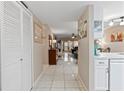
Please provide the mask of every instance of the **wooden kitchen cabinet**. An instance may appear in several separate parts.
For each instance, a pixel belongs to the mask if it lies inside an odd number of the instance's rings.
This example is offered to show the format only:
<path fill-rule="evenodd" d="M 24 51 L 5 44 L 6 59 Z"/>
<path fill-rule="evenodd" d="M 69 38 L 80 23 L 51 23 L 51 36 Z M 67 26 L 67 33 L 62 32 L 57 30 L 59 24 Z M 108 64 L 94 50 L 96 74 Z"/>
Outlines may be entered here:
<path fill-rule="evenodd" d="M 106 91 L 108 90 L 108 60 L 104 60 L 103 58 L 102 60 L 98 59 L 100 60 L 95 60 L 95 88 L 94 86 L 95 90 Z"/>

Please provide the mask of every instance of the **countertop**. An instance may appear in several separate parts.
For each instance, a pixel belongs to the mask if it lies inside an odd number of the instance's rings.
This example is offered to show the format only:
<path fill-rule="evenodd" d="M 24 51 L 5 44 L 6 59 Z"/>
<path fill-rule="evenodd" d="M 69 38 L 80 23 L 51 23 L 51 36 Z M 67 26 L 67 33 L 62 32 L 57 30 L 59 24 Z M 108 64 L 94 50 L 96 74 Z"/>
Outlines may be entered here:
<path fill-rule="evenodd" d="M 95 59 L 116 59 L 114 60 L 118 59 L 122 60 L 120 59 L 124 60 L 124 53 L 101 53 L 97 56 L 94 56 Z"/>

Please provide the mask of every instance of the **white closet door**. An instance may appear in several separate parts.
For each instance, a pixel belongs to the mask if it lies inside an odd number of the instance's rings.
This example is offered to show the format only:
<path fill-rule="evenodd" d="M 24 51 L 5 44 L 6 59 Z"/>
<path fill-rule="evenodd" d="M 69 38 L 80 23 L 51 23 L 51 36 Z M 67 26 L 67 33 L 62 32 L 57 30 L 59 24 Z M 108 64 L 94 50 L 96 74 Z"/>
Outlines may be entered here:
<path fill-rule="evenodd" d="M 32 62 L 32 60 L 31 60 L 32 58 L 31 54 L 32 56 L 32 25 L 31 21 L 32 23 L 31 19 L 31 15 L 29 14 L 27 13 L 29 12 L 23 11 L 23 49 L 24 53 L 23 51 L 23 57 L 24 59 L 22 65 L 22 89 L 28 91 L 26 90 L 30 90 L 32 86 L 31 81 L 32 81 L 32 77 L 31 72 L 32 71 L 31 68 L 32 64 L 31 66 Z"/>
<path fill-rule="evenodd" d="M 2 27 L 3 19 L 3 2 L 0 2 L 0 38 L 1 36 Z M 1 89 L 1 49 L 0 51 L 0 91 Z M 1 46 L 1 42 L 0 45 Z M 0 47 L 0 48 L 1 48 L 2 47 Z"/>
<path fill-rule="evenodd" d="M 3 28 L 1 32 L 1 61 L 2 69 L 1 67 L 2 72 L 1 72 L 2 77 L 1 84 L 2 90 L 15 90 L 13 91 L 17 90 L 21 90 L 21 60 L 22 56 L 21 58 L 22 53 L 21 55 L 22 49 L 21 51 L 22 47 L 21 34 L 21 12 L 20 8 L 16 2 L 4 2 L 4 21 Z"/>

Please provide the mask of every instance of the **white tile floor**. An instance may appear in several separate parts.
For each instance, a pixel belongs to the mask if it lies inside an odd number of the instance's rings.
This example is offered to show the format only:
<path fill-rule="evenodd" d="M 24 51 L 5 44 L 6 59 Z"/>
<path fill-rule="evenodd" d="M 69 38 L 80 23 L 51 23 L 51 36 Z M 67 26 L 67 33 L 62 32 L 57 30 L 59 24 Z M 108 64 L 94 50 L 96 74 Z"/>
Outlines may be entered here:
<path fill-rule="evenodd" d="M 67 53 L 64 53 L 64 57 L 58 60 L 57 65 L 51 65 L 48 67 L 47 68 L 44 72 L 40 79 L 39 80 L 38 84 L 31 90 L 34 91 L 82 91 L 83 89 L 82 84 L 81 86 L 80 82 L 77 77 L 77 69 L 78 69 L 77 67 L 76 60 L 75 60 L 70 56 L 69 55 L 71 54 Z"/>

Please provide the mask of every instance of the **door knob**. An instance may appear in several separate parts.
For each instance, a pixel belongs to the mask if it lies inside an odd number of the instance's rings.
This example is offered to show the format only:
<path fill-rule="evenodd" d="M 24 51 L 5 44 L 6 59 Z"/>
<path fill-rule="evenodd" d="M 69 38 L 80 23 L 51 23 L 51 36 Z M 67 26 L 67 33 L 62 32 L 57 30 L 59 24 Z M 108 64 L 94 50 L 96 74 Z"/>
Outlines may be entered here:
<path fill-rule="evenodd" d="M 20 58 L 20 61 L 23 61 L 23 58 Z"/>

